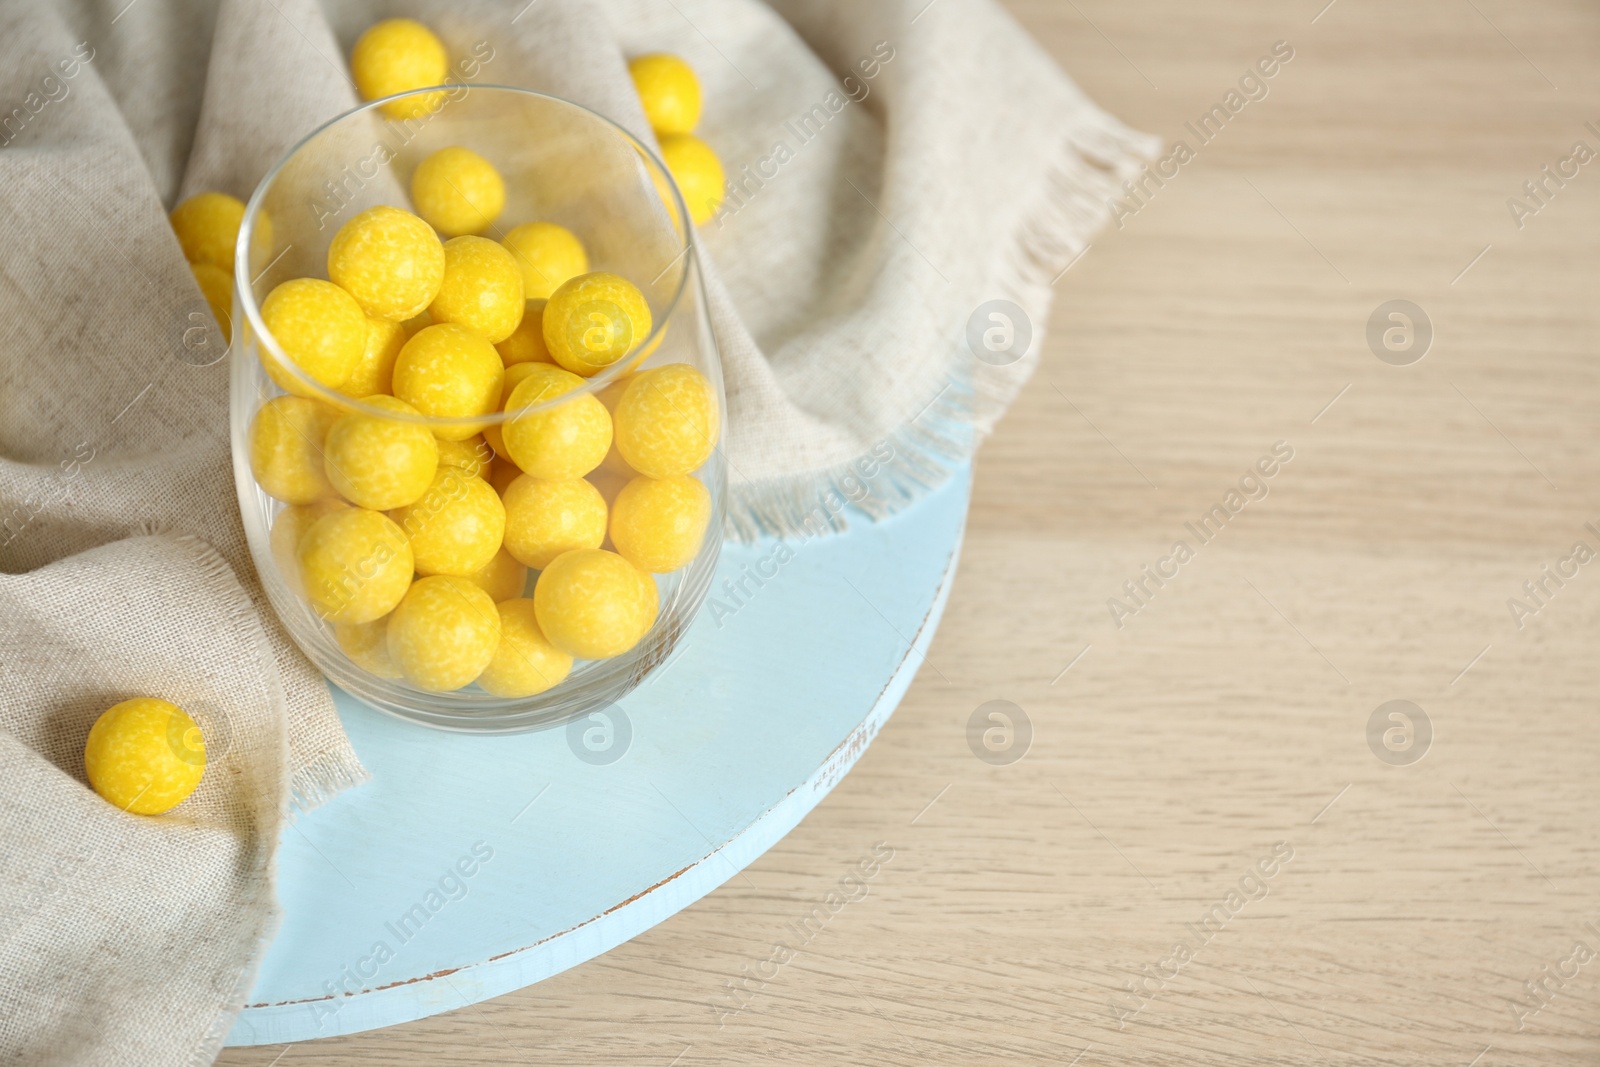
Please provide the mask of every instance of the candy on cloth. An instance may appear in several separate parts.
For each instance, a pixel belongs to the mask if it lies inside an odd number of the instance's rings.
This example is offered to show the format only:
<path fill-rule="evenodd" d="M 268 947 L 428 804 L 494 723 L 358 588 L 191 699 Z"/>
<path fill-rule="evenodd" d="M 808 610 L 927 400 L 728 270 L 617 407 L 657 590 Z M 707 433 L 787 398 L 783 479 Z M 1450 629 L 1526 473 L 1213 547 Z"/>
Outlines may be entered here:
<path fill-rule="evenodd" d="M 426 222 L 407 211 L 380 204 L 359 213 L 339 228 L 328 249 L 327 266 L 329 279 L 351 294 L 367 314 L 396 322 L 408 320 L 426 310 L 438 293 L 444 277 L 446 260 L 442 241 Z"/>
<path fill-rule="evenodd" d="M 441 467 L 425 493 L 413 504 L 396 510 L 392 517 L 405 532 L 411 544 L 416 572 L 421 575 L 445 574 L 468 577 L 487 567 L 501 548 L 507 529 L 507 509 L 489 483 L 456 466 Z"/>
<path fill-rule="evenodd" d="M 619 655 L 634 647 L 653 625 L 658 608 L 658 595 L 654 579 L 617 554 L 599 549 L 578 549 L 559 556 L 542 571 L 535 585 L 534 599 L 539 626 L 552 645 L 580 659 L 604 659 Z"/>
<path fill-rule="evenodd" d="M 319 615 L 332 623 L 356 623 L 372 621 L 389 613 L 405 594 L 414 574 L 412 551 L 403 531 L 384 514 L 359 508 L 344 508 L 319 518 L 301 538 L 298 553 L 308 599 Z"/>
<path fill-rule="evenodd" d="M 636 472 L 657 478 L 690 473 L 706 462 L 717 444 L 720 425 L 715 392 L 709 380 L 699 370 L 687 364 L 675 363 L 644 371 L 634 376 L 615 404 L 615 439 L 620 457 Z"/>
<path fill-rule="evenodd" d="M 222 331 L 224 342 L 231 342 L 232 330 L 232 279 L 226 270 L 208 262 L 193 262 L 190 267 L 196 282 Z"/>
<path fill-rule="evenodd" d="M 335 390 L 349 379 L 360 362 L 367 343 L 367 317 L 353 297 L 331 282 L 308 277 L 283 282 L 271 291 L 261 306 L 261 320 L 286 357 L 314 382 Z M 308 396 L 315 394 L 277 363 L 264 346 L 260 354 L 269 377 L 287 392 Z"/>
<path fill-rule="evenodd" d="M 649 305 L 636 285 L 610 272 L 593 272 L 570 279 L 553 292 L 544 308 L 542 325 L 545 344 L 552 359 L 564 369 L 588 377 L 618 362 L 643 343 L 652 330 L 652 317 Z"/>
<path fill-rule="evenodd" d="M 388 630 L 389 653 L 411 683 L 428 691 L 450 691 L 472 683 L 488 665 L 499 645 L 501 633 L 500 615 L 485 590 L 461 577 L 441 576 L 422 577 L 412 585 L 390 619 Z"/>
<path fill-rule="evenodd" d="M 546 691 L 564 680 L 571 671 L 573 657 L 550 644 L 539 627 L 534 601 L 526 598 L 507 599 L 497 604 L 501 622 L 500 642 L 489 664 L 476 680 L 482 689 L 494 695 L 509 698 L 527 697 Z"/>
<path fill-rule="evenodd" d="M 435 436 L 422 424 L 402 418 L 393 418 L 361 411 L 349 411 L 334 421 L 323 444 L 324 468 L 336 492 L 360 507 L 380 512 L 414 503 L 430 486 L 438 466 L 438 447 Z M 415 408 L 391 396 L 373 396 L 364 399 L 365 405 L 400 416 L 417 414 Z"/>
<path fill-rule="evenodd" d="M 257 482 L 269 496 L 289 504 L 307 504 L 332 494 L 334 489 L 325 472 L 324 445 L 328 432 L 340 413 L 328 404 L 298 396 L 289 395 L 272 398 L 257 411 L 250 428 L 250 464 Z"/>
<path fill-rule="evenodd" d="M 496 603 L 521 596 L 526 586 L 528 568 L 521 563 L 502 547 L 486 566 L 473 574 L 465 576 L 467 580 L 483 589 Z"/>
<path fill-rule="evenodd" d="M 125 811 L 146 815 L 166 813 L 189 797 L 198 786 L 206 768 L 206 746 L 200 728 L 190 716 L 175 705 L 159 698 L 139 697 L 120 702 L 104 712 L 90 729 L 84 751 L 84 766 L 92 787 L 105 799 Z"/>
<path fill-rule="evenodd" d="M 395 679 L 402 677 L 402 672 L 390 654 L 387 641 L 388 615 L 378 619 L 361 623 L 342 623 L 334 626 L 334 636 L 341 649 L 358 666 L 382 678 Z"/>
<path fill-rule="evenodd" d="M 506 403 L 505 410 L 514 413 L 500 429 L 511 460 L 525 473 L 549 480 L 579 479 L 601 463 L 612 441 L 611 419 L 601 402 L 592 394 L 577 395 L 548 409 L 527 412 L 522 409 L 551 401 L 584 386 L 583 378 L 552 365 L 533 363 Z"/>
<path fill-rule="evenodd" d="M 724 198 L 726 178 L 723 166 L 715 152 L 704 142 L 690 134 L 678 134 L 661 138 L 660 145 L 662 158 L 680 190 L 695 225 L 703 225 L 715 215 Z"/>
<path fill-rule="evenodd" d="M 168 218 L 186 259 L 191 263 L 208 263 L 230 273 L 233 269 L 237 239 L 245 211 L 245 204 L 233 196 L 218 192 L 203 192 L 189 198 L 174 208 Z"/>
<path fill-rule="evenodd" d="M 546 299 L 564 282 L 588 271 L 588 258 L 582 242 L 569 230 L 552 222 L 538 221 L 513 227 L 500 242 L 512 254 L 522 273 L 525 296 L 529 299 Z"/>
<path fill-rule="evenodd" d="M 702 108 L 702 94 L 700 84 L 691 66 L 678 56 L 662 53 L 637 56 L 629 62 L 628 69 L 648 122 L 658 136 L 692 133 L 698 124 Z"/>
<path fill-rule="evenodd" d="M 553 362 L 544 341 L 542 329 L 543 315 L 546 299 L 540 298 L 526 300 L 523 317 L 511 335 L 495 345 L 507 368 L 526 362 Z"/>
<path fill-rule="evenodd" d="M 437 151 L 422 161 L 413 172 L 411 190 L 413 202 L 422 218 L 447 237 L 481 234 L 493 224 L 504 208 L 506 192 L 503 179 L 492 164 L 472 150 L 458 146 L 450 146 Z"/>
<path fill-rule="evenodd" d="M 541 570 L 562 553 L 575 549 L 600 547 L 606 537 L 607 513 L 605 501 L 595 487 L 583 479 L 545 480 L 524 474 L 513 481 L 504 493 L 505 522 L 504 546 L 518 561 L 535 570 Z"/>
<path fill-rule="evenodd" d="M 445 48 L 436 35 L 424 25 L 411 19 L 393 18 L 375 23 L 358 38 L 350 57 L 351 73 L 364 100 L 371 100 L 445 83 L 449 69 Z M 393 119 L 422 118 L 441 107 L 447 94 L 442 90 L 384 104 L 381 109 Z"/>
<path fill-rule="evenodd" d="M 700 481 L 688 476 L 680 475 L 657 479 L 642 477 L 633 479 L 618 494 L 612 507 L 609 530 L 616 551 L 643 571 L 666 573 L 686 565 L 697 555 L 704 540 L 712 509 L 710 493 Z"/>
<path fill-rule="evenodd" d="M 525 311 L 521 272 L 510 253 L 494 241 L 474 236 L 461 236 L 444 244 L 445 270 L 440 289 L 428 309 L 435 323 L 456 323 L 479 334 L 492 344 L 503 341 L 515 331 Z"/>

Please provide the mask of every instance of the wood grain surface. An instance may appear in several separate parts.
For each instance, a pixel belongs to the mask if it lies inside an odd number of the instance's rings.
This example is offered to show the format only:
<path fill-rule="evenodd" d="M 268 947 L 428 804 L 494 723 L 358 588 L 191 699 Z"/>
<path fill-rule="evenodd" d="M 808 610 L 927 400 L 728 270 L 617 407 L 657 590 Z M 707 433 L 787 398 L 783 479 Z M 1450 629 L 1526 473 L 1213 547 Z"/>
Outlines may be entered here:
<path fill-rule="evenodd" d="M 1014 12 L 1096 99 L 1135 125 L 1187 142 L 1196 154 L 1063 276 L 1040 371 L 981 455 L 962 569 L 927 663 L 890 725 L 832 797 L 742 877 L 608 956 L 501 999 L 390 1030 L 293 1046 L 227 1050 L 223 1065 L 920 1063 L 1553 1065 L 1600 1062 L 1599 561 L 1580 561 L 1599 546 L 1600 455 L 1596 445 L 1600 162 L 1562 167 L 1579 141 L 1600 152 L 1600 9 L 1579 0 L 1255 0 L 1012 0 Z M 1424 358 L 1405 366 L 1379 360 L 1368 342 L 1368 318 L 1396 298 L 1420 306 L 1434 334 Z M 1187 131 L 1281 40 L 1294 55 L 1206 145 Z M 1022 709 L 1007 732 L 968 743 L 974 711 L 998 699 Z M 1122 591 L 1147 565 L 1177 573 L 1135 600 Z M 1188 529 L 1219 503 L 1230 521 L 1207 542 Z M 1395 699 L 1414 703 L 1407 722 L 1374 712 Z"/>

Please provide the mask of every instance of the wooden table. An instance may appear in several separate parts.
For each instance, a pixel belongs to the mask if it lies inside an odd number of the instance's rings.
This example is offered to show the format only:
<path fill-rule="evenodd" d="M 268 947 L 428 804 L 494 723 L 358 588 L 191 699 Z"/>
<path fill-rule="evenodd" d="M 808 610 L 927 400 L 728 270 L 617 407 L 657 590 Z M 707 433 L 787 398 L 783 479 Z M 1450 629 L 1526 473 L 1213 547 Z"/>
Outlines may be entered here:
<path fill-rule="evenodd" d="M 1593 65 L 1600 11 L 1577 0 L 1196 4 L 1174 0 L 1012 0 L 1011 8 L 1096 98 L 1134 124 L 1177 139 L 1281 39 L 1295 56 L 1176 177 L 1101 239 L 1062 281 L 1041 369 L 981 456 L 962 569 L 926 666 L 882 735 L 833 794 L 776 848 L 711 896 L 610 954 L 524 991 L 403 1027 L 308 1044 L 227 1050 L 221 1064 L 920 1063 L 1553 1065 L 1600 1058 L 1600 723 L 1596 723 L 1600 562 L 1579 563 L 1574 543 L 1600 552 L 1600 449 L 1596 448 L 1600 163 L 1581 166 L 1515 219 L 1506 202 L 1584 143 L 1600 152 L 1600 91 Z M 990 734 L 969 730 L 978 707 L 998 699 L 1018 705 L 1032 728 Z M 1432 325 L 1431 345 L 1382 315 L 1370 347 L 1369 318 L 1392 299 L 1413 301 Z M 1227 498 L 1280 441 L 1293 457 Z M 833 891 L 853 898 L 802 939 L 804 924 Z M 1207 541 L 1189 530 L 1220 503 L 1230 521 Z M 776 940 L 801 948 L 774 963 Z"/>

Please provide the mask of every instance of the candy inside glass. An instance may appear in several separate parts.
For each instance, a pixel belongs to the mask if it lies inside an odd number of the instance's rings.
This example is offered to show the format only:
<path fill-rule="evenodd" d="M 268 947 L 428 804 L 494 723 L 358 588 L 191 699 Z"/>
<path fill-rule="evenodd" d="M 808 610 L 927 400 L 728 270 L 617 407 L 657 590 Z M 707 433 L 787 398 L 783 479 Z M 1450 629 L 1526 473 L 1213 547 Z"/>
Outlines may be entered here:
<path fill-rule="evenodd" d="M 712 510 L 701 547 L 685 567 L 653 577 L 660 598 L 656 621 L 632 649 L 608 659 L 576 662 L 565 681 L 533 697 L 499 698 L 473 685 L 440 693 L 368 671 L 344 653 L 328 621 L 297 591 L 299 577 L 273 547 L 272 528 L 287 505 L 263 492 L 250 466 L 249 427 L 263 404 L 285 393 L 265 372 L 263 358 L 285 366 L 298 394 L 339 407 L 423 426 L 443 437 L 460 437 L 461 420 L 409 416 L 363 404 L 298 372 L 264 326 L 259 306 L 275 286 L 294 278 L 326 278 L 328 246 L 341 225 L 360 212 L 383 203 L 413 211 L 407 190 L 416 165 L 442 147 L 463 145 L 491 161 L 505 179 L 506 207 L 483 236 L 496 239 L 523 222 L 550 221 L 572 230 L 587 248 L 590 271 L 609 271 L 634 283 L 651 306 L 652 329 L 628 357 L 587 379 L 582 388 L 539 406 L 473 418 L 474 428 L 499 429 L 514 417 L 534 415 L 601 391 L 624 376 L 672 364 L 688 364 L 706 378 L 716 401 L 716 440 L 725 408 L 717 349 L 711 334 L 687 210 L 664 166 L 651 151 L 615 123 L 576 104 L 514 86 L 454 86 L 437 111 L 416 119 L 389 120 L 373 101 L 309 134 L 262 182 L 248 204 L 236 259 L 230 414 L 235 474 L 244 527 L 267 597 L 292 638 L 327 676 L 356 698 L 384 712 L 445 729 L 491 732 L 526 730 L 566 722 L 621 699 L 672 656 L 705 597 L 719 551 L 727 475 L 720 447 L 692 475 L 708 490 Z M 617 489 L 604 468 L 591 476 L 611 500 Z M 532 598 L 538 573 L 530 573 L 524 595 Z"/>

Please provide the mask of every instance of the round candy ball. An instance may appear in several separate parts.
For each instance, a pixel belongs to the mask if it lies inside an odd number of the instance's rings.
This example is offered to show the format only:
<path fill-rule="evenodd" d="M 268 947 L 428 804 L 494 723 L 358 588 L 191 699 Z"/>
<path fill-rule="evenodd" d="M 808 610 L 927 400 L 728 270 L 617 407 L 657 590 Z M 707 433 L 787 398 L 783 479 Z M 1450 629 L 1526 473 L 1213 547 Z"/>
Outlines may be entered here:
<path fill-rule="evenodd" d="M 442 466 L 425 493 L 412 505 L 396 510 L 392 516 L 410 539 L 417 574 L 469 576 L 487 566 L 501 549 L 507 526 L 507 510 L 490 484 L 458 467 Z"/>
<path fill-rule="evenodd" d="M 245 210 L 245 203 L 232 196 L 218 192 L 202 192 L 183 201 L 170 213 L 169 220 L 186 259 L 191 263 L 209 263 L 229 273 L 233 268 L 237 241 Z"/>
<path fill-rule="evenodd" d="M 221 330 L 224 343 L 231 342 L 232 279 L 226 270 L 208 262 L 191 263 L 191 270 L 198 286 Z"/>
<path fill-rule="evenodd" d="M 509 253 L 499 244 L 482 237 L 465 236 L 452 239 L 444 245 L 446 264 L 442 285 L 428 310 L 435 322 L 457 324 L 479 334 L 492 344 L 503 341 L 515 331 L 525 311 L 521 272 Z"/>
<path fill-rule="evenodd" d="M 483 423 L 464 420 L 495 411 L 501 397 L 505 369 L 492 345 L 481 336 L 456 324 L 444 323 L 421 330 L 404 345 L 396 361 L 393 373 L 394 394 L 425 415 L 463 420 L 458 423 L 433 427 L 433 433 L 442 439 L 464 440 L 482 432 Z"/>
<path fill-rule="evenodd" d="M 697 125 L 703 109 L 701 88 L 692 67 L 679 57 L 670 54 L 659 53 L 639 56 L 629 61 L 629 70 L 648 122 L 659 136 L 691 133 Z"/>
<path fill-rule="evenodd" d="M 712 218 L 720 206 L 725 195 L 726 176 L 721 161 L 713 150 L 701 140 L 689 134 L 682 134 L 662 138 L 660 144 L 662 158 L 681 192 L 694 223 L 699 226 Z"/>
<path fill-rule="evenodd" d="M 529 362 L 553 362 L 545 345 L 543 334 L 543 310 L 546 304 L 546 299 L 527 299 L 522 319 L 512 334 L 495 346 L 507 368 Z"/>
<path fill-rule="evenodd" d="M 473 151 L 459 146 L 450 146 L 436 151 L 421 162 L 413 173 L 411 185 L 412 200 L 422 218 L 447 237 L 481 234 L 491 226 L 504 208 L 506 194 L 503 178 L 491 163 Z"/>
<path fill-rule="evenodd" d="M 388 648 L 387 631 L 389 616 L 368 622 L 349 624 L 338 624 L 334 626 L 334 636 L 343 651 L 357 666 L 381 678 L 396 679 L 402 677 L 402 672 L 391 656 Z"/>
<path fill-rule="evenodd" d="M 367 317 L 353 297 L 332 282 L 303 277 L 281 283 L 270 292 L 261 307 L 261 316 L 266 328 L 286 356 L 311 380 L 330 389 L 337 389 L 351 377 L 360 362 L 367 343 Z M 263 348 L 262 360 L 269 377 L 287 392 L 305 396 L 315 395 L 313 390 L 300 381 Z"/>
<path fill-rule="evenodd" d="M 289 504 L 307 504 L 333 493 L 334 489 L 325 472 L 324 445 L 329 429 L 339 417 L 339 412 L 325 403 L 293 395 L 276 397 L 261 406 L 253 419 L 249 431 L 251 469 L 258 483 L 269 496 Z"/>
<path fill-rule="evenodd" d="M 351 73 L 364 100 L 371 100 L 445 83 L 448 72 L 448 59 L 442 42 L 425 25 L 410 19 L 394 18 L 381 21 L 368 28 L 356 42 L 350 57 Z M 416 118 L 432 113 L 442 106 L 446 93 L 441 90 L 387 103 L 381 107 L 386 114 L 395 119 Z"/>
<path fill-rule="evenodd" d="M 507 458 L 499 457 L 490 466 L 487 479 L 496 492 L 503 498 L 512 483 L 518 478 L 522 476 L 521 470 Z"/>
<path fill-rule="evenodd" d="M 435 437 L 425 426 L 412 421 L 352 410 L 335 419 L 324 443 L 324 467 L 330 482 L 341 495 L 363 509 L 381 511 L 413 504 L 427 490 L 438 468 L 438 448 Z M 399 416 L 418 414 L 414 408 L 392 396 L 365 397 L 365 404 Z"/>
<path fill-rule="evenodd" d="M 505 547 L 520 563 L 540 571 L 559 555 L 575 549 L 600 547 L 606 535 L 607 509 L 599 490 L 583 479 L 555 481 L 540 479 L 524 474 L 511 483 L 505 492 Z"/>
<path fill-rule="evenodd" d="M 500 405 L 497 410 L 504 411 L 509 400 L 516 387 L 533 371 L 533 367 L 541 360 L 508 364 L 505 373 Z M 483 436 L 498 457 L 506 459 L 509 454 L 504 442 L 502 423 L 492 423 L 485 426 Z M 547 365 L 552 365 L 546 361 L 542 361 Z"/>
<path fill-rule="evenodd" d="M 387 629 L 390 654 L 409 682 L 428 691 L 446 691 L 457 689 L 473 682 L 489 664 L 499 646 L 501 634 L 500 617 L 494 603 L 484 590 L 463 578 L 443 575 L 418 579 L 396 609 Z"/>
<path fill-rule="evenodd" d="M 618 494 L 612 509 L 609 531 L 617 552 L 643 571 L 666 573 L 687 565 L 699 552 L 708 526 L 712 504 L 709 492 L 701 482 L 692 477 L 680 475 L 659 479 L 641 477 L 631 480 Z"/>
<path fill-rule="evenodd" d="M 577 658 L 596 660 L 620 655 L 635 646 L 652 627 L 658 608 L 658 596 L 654 580 L 618 554 L 598 549 L 580 549 L 560 555 L 543 570 L 536 582 L 534 596 L 537 619 L 549 643 Z"/>
<path fill-rule="evenodd" d="M 474 477 L 486 478 L 489 466 L 495 455 L 482 436 L 474 436 L 460 441 L 442 439 L 438 441 L 440 468 L 455 467 Z"/>
<path fill-rule="evenodd" d="M 525 296 L 529 299 L 546 299 L 564 282 L 588 271 L 588 257 L 582 244 L 572 232 L 554 223 L 540 221 L 519 225 L 508 232 L 501 243 L 512 254 L 522 273 Z"/>
<path fill-rule="evenodd" d="M 352 295 L 368 315 L 400 323 L 417 315 L 430 305 L 440 289 L 446 268 L 443 244 L 429 224 L 409 212 L 381 204 L 361 212 L 340 227 L 328 248 L 327 265 L 329 278 Z"/>
<path fill-rule="evenodd" d="M 674 363 L 635 374 L 615 406 L 616 445 L 622 459 L 636 472 L 658 479 L 690 473 L 702 465 L 714 450 L 721 427 L 717 399 L 711 381 L 690 364 Z"/>
<path fill-rule="evenodd" d="M 207 755 L 202 731 L 192 718 L 176 705 L 158 698 L 140 697 L 119 702 L 103 713 L 90 729 L 84 752 L 84 765 L 91 785 L 99 795 L 122 810 L 145 815 L 168 812 L 190 796 L 203 778 Z"/>
<path fill-rule="evenodd" d="M 325 515 L 352 506 L 338 497 L 330 496 L 309 505 L 296 505 L 285 508 L 276 516 L 269 534 L 269 548 L 279 573 L 292 591 L 299 596 L 305 596 L 305 589 L 298 556 L 299 545 L 305 534 L 316 521 Z"/>
<path fill-rule="evenodd" d="M 501 433 L 510 458 L 524 472 L 541 479 L 558 480 L 581 478 L 603 461 L 612 439 L 611 420 L 600 400 L 586 392 L 547 409 L 528 411 L 521 410 L 558 398 L 583 386 L 583 379 L 554 365 L 534 363 L 508 399 L 504 410 L 515 413 L 502 424 Z"/>
<path fill-rule="evenodd" d="M 568 371 L 588 377 L 620 361 L 646 340 L 652 328 L 652 315 L 647 301 L 637 287 L 622 277 L 606 272 L 593 272 L 567 280 L 550 297 L 543 311 L 542 326 L 546 348 L 554 361 Z"/>
<path fill-rule="evenodd" d="M 573 664 L 573 657 L 551 645 L 538 625 L 534 600 L 516 597 L 497 604 L 501 622 L 500 642 L 489 664 L 477 679 L 478 686 L 493 695 L 506 698 L 528 697 L 543 692 L 567 678 Z"/>
<path fill-rule="evenodd" d="M 352 374 L 338 390 L 345 395 L 357 399 L 391 392 L 393 367 L 406 338 L 401 325 L 388 320 L 369 316 L 367 339 L 361 358 Z"/>
<path fill-rule="evenodd" d="M 470 575 L 465 576 L 467 580 L 483 589 L 496 603 L 521 596 L 525 589 L 529 569 L 502 547 L 485 567 Z"/>
<path fill-rule="evenodd" d="M 359 508 L 344 508 L 319 518 L 300 540 L 298 554 L 308 600 L 318 615 L 332 623 L 359 623 L 374 621 L 392 611 L 410 586 L 414 573 L 413 553 L 403 531 L 384 514 Z"/>

